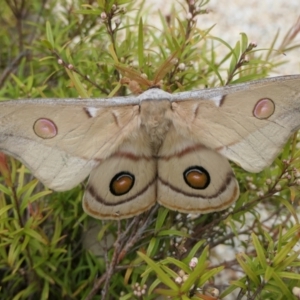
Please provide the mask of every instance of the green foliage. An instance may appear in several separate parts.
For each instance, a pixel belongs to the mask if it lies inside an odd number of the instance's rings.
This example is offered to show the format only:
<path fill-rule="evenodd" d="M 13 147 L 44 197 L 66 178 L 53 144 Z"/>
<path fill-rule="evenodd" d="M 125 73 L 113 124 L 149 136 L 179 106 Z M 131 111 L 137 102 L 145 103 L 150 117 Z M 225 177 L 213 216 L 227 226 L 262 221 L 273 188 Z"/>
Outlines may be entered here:
<path fill-rule="evenodd" d="M 232 297 L 227 299 L 295 299 L 291 290 L 300 285 L 299 264 L 297 245 L 300 229 L 296 210 L 299 199 L 300 153 L 297 149 L 298 136 L 294 134 L 273 166 L 258 174 L 252 176 L 235 166 L 235 172 L 239 180 L 242 194 L 235 206 L 224 212 L 198 216 L 187 216 L 156 207 L 150 211 L 131 220 L 116 222 L 93 221 L 84 214 L 81 207 L 82 186 L 66 193 L 54 193 L 43 186 L 18 162 L 0 154 L 0 262 L 0 299 L 156 299 L 159 295 L 173 299 L 212 299 Z M 294 31 L 288 31 L 280 49 L 274 50 L 275 37 L 270 49 L 264 50 L 249 42 L 246 33 L 241 33 L 240 39 L 233 47 L 219 37 L 213 36 L 213 28 L 197 28 L 195 20 L 205 13 L 208 1 L 181 1 L 181 9 L 172 11 L 168 17 L 158 13 L 156 24 L 150 21 L 154 16 L 147 13 L 146 1 L 136 10 L 136 1 L 128 0 L 69 1 L 65 0 L 35 1 L 24 0 L 20 6 L 17 1 L 5 1 L 0 10 L 0 99 L 95 97 L 125 96 L 129 93 L 137 94 L 151 86 L 158 85 L 166 91 L 173 92 L 224 85 L 262 78 L 283 62 L 278 59 L 278 53 L 300 48 L 293 44 Z M 224 246 L 237 256 L 229 261 L 225 255 L 218 263 L 213 259 Z M 196 257 L 198 261 L 194 267 L 190 264 Z M 215 51 L 223 48 L 222 55 Z"/>

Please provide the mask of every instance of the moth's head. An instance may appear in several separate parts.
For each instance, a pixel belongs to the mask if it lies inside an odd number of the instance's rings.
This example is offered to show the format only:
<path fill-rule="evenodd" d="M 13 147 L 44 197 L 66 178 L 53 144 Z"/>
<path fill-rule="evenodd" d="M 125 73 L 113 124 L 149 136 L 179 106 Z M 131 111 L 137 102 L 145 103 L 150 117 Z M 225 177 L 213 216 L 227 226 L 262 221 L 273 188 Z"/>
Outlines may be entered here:
<path fill-rule="evenodd" d="M 158 88 L 152 88 L 148 90 L 139 95 L 138 98 L 140 102 L 150 100 L 150 101 L 157 100 L 157 101 L 164 100 L 164 99 L 170 101 L 171 99 L 171 94 L 162 90 Z"/>

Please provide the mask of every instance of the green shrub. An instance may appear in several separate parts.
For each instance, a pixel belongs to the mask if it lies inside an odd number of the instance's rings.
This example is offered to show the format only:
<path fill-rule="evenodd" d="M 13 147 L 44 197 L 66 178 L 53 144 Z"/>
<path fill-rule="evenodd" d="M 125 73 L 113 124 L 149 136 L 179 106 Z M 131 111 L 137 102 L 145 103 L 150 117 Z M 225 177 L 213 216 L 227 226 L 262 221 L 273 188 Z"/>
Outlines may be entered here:
<path fill-rule="evenodd" d="M 296 133 L 289 141 L 274 164 L 259 174 L 253 175 L 233 166 L 240 184 L 241 195 L 235 206 L 225 211 L 194 217 L 155 207 L 150 211 L 132 219 L 115 222 L 93 220 L 85 215 L 81 207 L 84 185 L 63 193 L 54 193 L 43 186 L 16 160 L 0 155 L 0 270 L 0 299 L 156 299 L 160 296 L 171 299 L 216 299 L 230 295 L 234 299 L 293 299 L 292 289 L 300 284 L 298 251 L 296 247 L 299 238 L 300 228 L 296 210 L 299 197 L 299 151 L 296 146 L 298 138 Z M 293 36 L 288 33 L 283 49 L 264 51 L 248 41 L 244 32 L 234 47 L 212 34 L 213 28 L 197 28 L 195 20 L 205 14 L 207 1 L 181 1 L 181 11 L 173 9 L 169 16 L 158 15 L 158 25 L 151 22 L 152 15 L 146 14 L 146 0 L 137 10 L 135 1 L 125 0 L 57 1 L 12 1 L 6 0 L 0 11 L 0 88 L 0 99 L 39 98 L 103 97 L 124 96 L 130 93 L 139 93 L 154 84 L 171 93 L 199 88 L 214 87 L 262 78 L 282 63 L 276 55 L 293 47 Z M 229 261 L 224 256 L 218 264 L 212 257 L 224 247 L 236 257 Z M 216 53 L 216 48 L 222 48 L 225 55 Z"/>

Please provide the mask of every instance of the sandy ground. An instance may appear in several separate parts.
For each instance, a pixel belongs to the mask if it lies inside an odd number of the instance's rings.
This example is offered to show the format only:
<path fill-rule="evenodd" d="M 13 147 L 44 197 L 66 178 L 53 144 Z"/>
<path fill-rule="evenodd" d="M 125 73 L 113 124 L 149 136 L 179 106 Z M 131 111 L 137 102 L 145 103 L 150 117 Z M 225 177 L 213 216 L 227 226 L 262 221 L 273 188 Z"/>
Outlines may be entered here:
<path fill-rule="evenodd" d="M 270 45 L 277 31 L 280 30 L 279 40 L 281 41 L 288 29 L 296 22 L 300 15 L 300 0 L 233 0 L 229 1 L 223 0 L 211 0 L 205 7 L 211 12 L 207 15 L 199 16 L 197 22 L 200 28 L 208 28 L 214 24 L 216 25 L 211 34 L 220 37 L 226 41 L 232 46 L 239 40 L 240 32 L 246 33 L 250 41 L 256 41 L 259 48 L 268 48 Z M 286 53 L 286 58 L 290 61 L 287 65 L 280 67 L 278 75 L 283 75 L 300 73 L 300 51 L 297 50 Z M 175 0 L 168 1 L 152 0 L 146 2 L 147 7 L 152 1 L 151 9 L 154 10 L 160 9 L 164 14 L 168 14 L 171 10 L 172 5 L 177 5 L 179 11 L 181 8 Z M 299 45 L 300 43 L 300 33 L 297 39 Z"/>

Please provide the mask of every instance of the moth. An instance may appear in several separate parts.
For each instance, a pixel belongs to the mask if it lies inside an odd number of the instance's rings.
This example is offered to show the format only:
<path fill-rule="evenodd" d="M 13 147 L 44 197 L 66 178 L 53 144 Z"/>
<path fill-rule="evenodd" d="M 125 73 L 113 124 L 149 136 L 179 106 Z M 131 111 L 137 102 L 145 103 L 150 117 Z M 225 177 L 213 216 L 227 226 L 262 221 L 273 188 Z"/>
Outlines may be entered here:
<path fill-rule="evenodd" d="M 100 219 L 120 219 L 132 217 L 149 209 L 157 202 L 170 209 L 186 213 L 206 213 L 223 210 L 236 201 L 239 195 L 239 186 L 229 163 L 228 159 L 250 172 L 258 172 L 271 164 L 292 133 L 300 127 L 300 74 L 266 79 L 224 87 L 171 94 L 156 88 L 149 89 L 137 97 L 119 97 L 107 99 L 50 99 L 6 101 L 0 103 L 0 151 L 16 158 L 29 168 L 34 175 L 49 188 L 58 191 L 64 191 L 73 188 L 89 176 L 83 200 L 83 208 L 87 214 Z"/>

